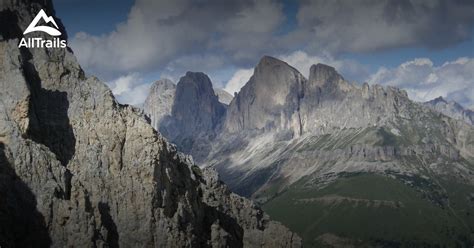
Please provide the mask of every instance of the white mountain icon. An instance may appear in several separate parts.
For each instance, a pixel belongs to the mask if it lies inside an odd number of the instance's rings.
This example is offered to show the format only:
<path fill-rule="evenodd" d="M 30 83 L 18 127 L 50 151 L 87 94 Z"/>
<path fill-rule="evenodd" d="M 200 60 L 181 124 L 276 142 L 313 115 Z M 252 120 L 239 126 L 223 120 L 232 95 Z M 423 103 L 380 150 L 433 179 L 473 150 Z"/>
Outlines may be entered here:
<path fill-rule="evenodd" d="M 59 29 L 58 26 L 55 21 L 52 17 L 47 16 L 43 9 L 42 8 L 39 12 L 24 32 L 23 34 L 26 34 L 31 32 L 40 31 L 45 32 L 52 36 L 57 36 L 61 35 L 61 32 L 57 29 Z M 42 19 L 47 23 L 51 22 L 56 28 L 56 29 L 52 27 L 46 26 L 36 26 L 41 18 Z"/>

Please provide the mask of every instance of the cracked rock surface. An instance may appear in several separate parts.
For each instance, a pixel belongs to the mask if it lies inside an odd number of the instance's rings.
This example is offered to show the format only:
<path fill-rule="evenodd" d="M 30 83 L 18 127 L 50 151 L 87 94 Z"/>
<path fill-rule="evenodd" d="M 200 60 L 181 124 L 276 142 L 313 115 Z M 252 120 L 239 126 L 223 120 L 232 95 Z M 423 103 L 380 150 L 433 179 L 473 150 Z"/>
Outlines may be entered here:
<path fill-rule="evenodd" d="M 132 107 L 118 104 L 107 86 L 94 77 L 86 77 L 70 49 L 17 48 L 23 31 L 41 8 L 54 17 L 54 11 L 50 0 L 25 1 L 7 0 L 0 3 L 0 107 L 0 246 L 9 247 L 200 247 L 299 247 L 301 242 L 299 237 L 277 222 L 270 221 L 265 214 L 248 200 L 230 193 L 218 180 L 216 174 L 211 171 L 202 171 L 192 163 L 192 159 L 176 151 L 150 124 L 142 112 Z M 63 34 L 62 38 L 67 39 L 65 30 L 59 19 L 55 18 Z M 47 34 L 31 33 L 35 37 L 50 38 Z"/>

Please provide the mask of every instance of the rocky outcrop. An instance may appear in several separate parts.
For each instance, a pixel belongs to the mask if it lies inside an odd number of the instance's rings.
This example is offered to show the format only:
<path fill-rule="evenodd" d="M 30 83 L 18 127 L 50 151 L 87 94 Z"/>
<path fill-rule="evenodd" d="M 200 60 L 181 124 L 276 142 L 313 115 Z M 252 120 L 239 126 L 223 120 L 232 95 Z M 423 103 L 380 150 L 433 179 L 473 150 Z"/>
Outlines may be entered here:
<path fill-rule="evenodd" d="M 173 105 L 176 91 L 176 86 L 171 80 L 167 79 L 162 79 L 157 81 L 150 87 L 150 91 L 144 103 L 143 108 L 146 115 L 150 117 L 151 123 L 154 128 L 159 131 L 160 129 L 160 123 L 165 119 L 170 117 L 171 115 Z"/>
<path fill-rule="evenodd" d="M 308 81 L 288 64 L 271 57 L 263 57 L 255 69 L 255 73 L 229 105 L 224 129 L 213 141 L 212 148 L 207 158 L 199 160 L 204 166 L 214 166 L 219 172 L 223 179 L 233 190 L 243 195 L 257 198 L 262 190 L 274 187 L 286 188 L 303 177 L 313 174 L 321 176 L 327 173 L 362 172 L 382 173 L 386 170 L 396 170 L 403 173 L 423 174 L 427 172 L 414 161 L 414 156 L 418 159 L 429 160 L 439 157 L 442 161 L 455 165 L 453 170 L 434 169 L 433 173 L 439 176 L 448 174 L 467 184 L 474 183 L 474 178 L 465 175 L 469 168 L 469 162 L 474 156 L 473 129 L 465 124 L 454 120 L 431 110 L 409 99 L 406 92 L 397 88 L 366 84 L 359 85 L 347 82 L 334 68 L 327 65 L 318 64 L 311 67 Z"/>
<path fill-rule="evenodd" d="M 252 202 L 247 200 L 242 200 L 243 198 L 233 193 L 219 180 L 217 172 L 211 167 L 203 169 L 203 177 L 205 180 L 205 188 L 203 198 L 205 203 L 230 216 L 236 216 L 237 221 L 244 230 L 243 247 L 256 247 L 260 246 L 269 247 L 297 247 L 301 246 L 301 239 L 297 236 L 278 223 L 270 220 L 269 217 Z"/>
<path fill-rule="evenodd" d="M 109 89 L 95 77 L 86 77 L 70 49 L 18 48 L 19 39 L 25 29 L 41 8 L 54 17 L 54 11 L 50 0 L 32 1 L 9 1 L 0 3 L 0 18 L 2 25 L 0 32 L 0 198 L 0 246 L 5 247 L 98 247 L 240 247 L 247 243 L 249 247 L 299 246 L 299 238 L 277 222 L 268 221 L 268 217 L 246 199 L 238 197 L 208 183 L 207 175 L 194 165 L 190 158 L 180 153 L 153 129 L 145 115 L 135 108 L 117 103 Z M 49 39 L 49 35 L 37 32 L 31 35 Z M 177 93 L 178 98 L 189 96 L 187 91 Z M 65 38 L 66 33 L 60 22 L 56 19 Z M 208 127 L 209 123 L 203 121 L 201 127 Z M 215 108 L 208 113 L 219 112 Z M 213 195 L 217 200 L 210 200 Z"/>
<path fill-rule="evenodd" d="M 291 135 L 296 137 L 305 133 L 322 133 L 329 132 L 334 129 L 347 128 L 355 128 L 383 124 L 396 115 L 408 114 L 406 109 L 410 102 L 405 91 L 390 87 L 386 88 L 377 85 L 373 86 L 366 84 L 359 86 L 348 82 L 333 68 L 324 64 L 313 65 L 310 70 L 310 76 L 307 81 L 298 71 L 284 62 L 268 56 L 262 58 L 255 70 L 254 74 L 249 81 L 236 96 L 229 106 L 225 124 L 227 132 L 233 133 L 245 130 L 280 131 L 290 131 Z"/>
<path fill-rule="evenodd" d="M 172 113 L 173 123 L 179 131 L 180 135 L 187 136 L 191 136 L 197 133 L 208 132 L 216 129 L 220 123 L 221 119 L 225 116 L 225 108 L 219 101 L 212 87 L 212 84 L 208 76 L 203 73 L 197 72 L 187 72 L 186 75 L 181 78 L 177 85 L 175 100 L 172 109 Z M 171 137 L 179 134 L 173 133 Z"/>
<path fill-rule="evenodd" d="M 144 111 L 149 117 L 154 128 L 162 133 L 168 140 L 177 145 L 178 149 L 187 153 L 192 153 L 195 160 L 200 161 L 207 156 L 210 150 L 210 143 L 221 129 L 225 116 L 227 105 L 221 101 L 231 101 L 232 97 L 229 98 L 230 94 L 222 90 L 218 90 L 214 91 L 212 84 L 208 76 L 200 72 L 188 72 L 180 80 L 176 86 L 170 80 L 160 80 L 153 84 L 144 105 Z"/>
<path fill-rule="evenodd" d="M 192 153 L 194 157 L 198 160 L 202 157 L 207 156 L 210 148 L 209 143 L 220 129 L 226 112 L 226 106 L 218 101 L 218 98 L 212 87 L 212 83 L 206 74 L 198 72 L 188 72 L 180 80 L 177 85 L 174 102 L 172 106 L 171 115 L 161 120 L 160 126 L 159 130 L 183 152 Z"/>
<path fill-rule="evenodd" d="M 342 165 L 357 162 L 351 170 L 369 171 L 381 173 L 389 167 L 381 166 L 370 170 L 373 160 L 384 164 L 388 158 L 391 165 L 401 171 L 412 171 L 412 165 L 404 167 L 405 159 L 415 156 L 420 156 L 424 159 L 440 156 L 453 163 L 460 163 L 463 171 L 468 168 L 462 157 L 469 161 L 474 155 L 473 130 L 464 124 L 444 116 L 410 100 L 405 91 L 396 88 L 364 84 L 360 85 L 347 82 L 333 67 L 321 64 L 313 65 L 310 69 L 309 79 L 305 79 L 298 71 L 284 62 L 265 55 L 255 68 L 254 74 L 248 82 L 229 104 L 222 129 L 202 129 L 199 135 L 209 137 L 198 144 L 201 150 L 193 149 L 189 150 L 199 164 L 214 166 L 222 176 L 224 181 L 240 194 L 251 196 L 261 188 L 272 184 L 272 178 L 292 178 L 283 185 L 289 185 L 309 173 L 340 173 L 349 168 Z M 314 161 L 324 161 L 337 164 L 341 163 L 341 167 L 330 168 Z M 461 173 L 455 172 L 456 177 L 463 177 Z M 440 170 L 436 170 L 436 174 L 445 174 Z M 188 126 L 195 121 L 191 117 Z M 273 182 L 282 185 L 283 180 Z M 367 163 L 361 163 L 356 161 L 372 161 Z M 178 101 L 174 104 L 187 104 Z M 181 101 L 190 101 L 186 98 Z M 300 163 L 303 167 L 297 168 Z"/>
<path fill-rule="evenodd" d="M 405 91 L 396 88 L 390 87 L 385 88 L 379 85 L 370 86 L 366 83 L 362 85 L 353 84 L 348 82 L 333 68 L 329 66 L 319 64 L 313 65 L 310 69 L 310 75 L 307 86 L 304 89 L 304 96 L 301 100 L 300 113 L 303 132 L 318 133 L 329 133 L 339 129 L 348 128 L 363 128 L 371 126 L 381 126 L 385 125 L 398 116 L 411 118 L 410 113 L 411 103 Z"/>
<path fill-rule="evenodd" d="M 448 101 L 443 98 L 441 96 L 437 98 L 430 101 L 425 102 L 424 105 L 432 109 L 452 118 L 459 120 L 461 120 L 471 125 L 474 125 L 474 112 L 471 110 L 463 108 L 461 105 L 454 101 Z"/>
<path fill-rule="evenodd" d="M 326 85 L 343 83 L 344 82 L 344 78 L 340 75 L 338 73 L 333 67 L 323 64 L 317 63 L 319 64 L 313 65 L 310 68 L 309 80 L 308 85 L 310 86 L 307 91 L 309 92 L 313 91 L 309 89 L 316 89 L 317 87 L 321 87 Z"/>
<path fill-rule="evenodd" d="M 340 187 L 350 188 L 349 194 L 366 196 L 372 185 L 354 186 L 346 183 L 346 178 L 357 178 L 366 176 L 394 180 L 383 182 L 375 187 L 394 187 L 397 195 L 384 194 L 383 199 L 393 202 L 397 201 L 400 188 L 407 188 L 414 193 L 410 199 L 444 211 L 459 226 L 473 225 L 471 220 L 462 221 L 464 210 L 457 212 L 457 206 L 472 206 L 471 196 L 465 192 L 453 197 L 457 192 L 443 184 L 454 182 L 461 188 L 472 188 L 474 184 L 474 129 L 470 126 L 410 100 L 405 91 L 396 88 L 364 84 L 360 85 L 347 82 L 334 68 L 327 65 L 318 64 L 311 67 L 309 79 L 305 79 L 298 71 L 282 61 L 266 56 L 261 59 L 249 81 L 229 104 L 222 128 L 201 129 L 196 133 L 209 138 L 200 140 L 199 147 L 205 151 L 194 149 L 189 150 L 205 173 L 216 169 L 224 182 L 237 194 L 250 197 L 264 206 L 276 217 L 299 230 L 306 225 L 307 229 L 301 232 L 309 246 L 318 246 L 313 242 L 321 230 L 328 233 L 333 232 L 334 223 L 340 220 L 337 216 L 352 213 L 356 208 L 365 208 L 362 215 L 353 215 L 350 220 L 355 223 L 362 221 L 370 222 L 375 213 L 384 210 L 363 200 L 332 202 L 330 206 L 307 200 L 313 197 L 297 201 L 298 197 L 317 195 L 325 199 L 346 192 L 339 191 Z M 472 243 L 466 234 L 470 232 L 469 226 L 466 230 L 453 230 L 454 236 L 466 246 Z M 219 202 L 227 200 L 204 193 L 205 202 L 212 206 L 219 206 Z M 339 233 L 338 235 L 365 240 L 357 231 L 352 233 Z M 306 216 L 296 223 L 288 214 L 301 212 Z M 186 106 L 186 100 L 196 104 L 193 98 L 183 98 L 173 104 Z M 239 216 L 241 212 L 227 208 L 217 207 L 224 212 Z M 426 232 L 435 237 L 445 235 L 434 228 Z M 223 192 L 228 190 L 207 181 L 207 187 L 218 189 Z M 323 223 L 330 211 L 335 221 Z M 409 215 L 408 218 L 431 218 L 427 215 Z M 383 241 L 374 246 L 393 244 L 391 236 L 388 242 Z M 243 226 L 260 226 L 259 222 L 252 221 Z M 418 212 L 418 206 L 404 209 L 409 212 Z M 450 229 L 448 222 L 442 222 L 442 230 Z M 387 233 L 397 240 L 397 234 L 388 229 Z M 186 119 L 191 127 L 197 118 Z M 211 115 L 206 115 L 207 121 L 213 120 Z M 408 215 L 397 213 L 401 219 Z M 460 203 L 454 203 L 457 198 L 462 199 Z M 315 214 L 321 217 L 306 217 Z M 197 99 L 196 94 L 188 95 Z M 284 240 L 293 240 L 288 236 Z"/>
<path fill-rule="evenodd" d="M 226 131 L 231 132 L 235 132 L 252 129 L 267 130 L 291 130 L 300 133 L 301 129 L 301 124 L 298 112 L 303 89 L 306 79 L 294 68 L 284 62 L 269 56 L 265 56 L 260 61 L 254 70 L 254 74 L 247 83 L 234 98 L 228 108 L 225 124 Z"/>

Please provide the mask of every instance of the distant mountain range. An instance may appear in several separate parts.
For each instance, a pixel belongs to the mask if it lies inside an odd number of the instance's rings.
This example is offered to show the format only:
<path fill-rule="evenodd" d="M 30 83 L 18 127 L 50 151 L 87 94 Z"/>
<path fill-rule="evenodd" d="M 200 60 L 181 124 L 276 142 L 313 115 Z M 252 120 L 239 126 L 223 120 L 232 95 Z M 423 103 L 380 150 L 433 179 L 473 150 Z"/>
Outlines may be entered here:
<path fill-rule="evenodd" d="M 227 106 L 219 101 L 208 77 L 204 73 L 189 72 L 176 84 L 176 95 L 165 117 L 150 110 L 162 108 L 153 105 L 154 99 L 162 99 L 161 92 L 151 92 L 145 110 L 155 127 L 180 149 L 191 154 L 201 167 L 214 167 L 219 173 L 220 177 L 234 192 L 257 200 L 271 216 L 287 225 L 301 236 L 306 246 L 328 246 L 337 247 L 358 246 L 406 247 L 445 246 L 473 246 L 474 221 L 474 127 L 467 121 L 468 111 L 458 108 L 452 103 L 430 102 L 422 104 L 409 99 L 406 92 L 397 88 L 366 84 L 360 85 L 349 83 L 331 66 L 320 64 L 311 66 L 308 79 L 287 63 L 265 55 L 258 63 L 251 78 Z"/>
<path fill-rule="evenodd" d="M 444 99 L 444 98 L 440 96 L 440 97 L 424 103 L 424 104 L 432 109 L 444 114 L 452 118 L 456 119 L 461 120 L 469 124 L 474 125 L 474 111 L 470 110 L 471 109 L 466 109 L 455 101 L 448 101 Z"/>

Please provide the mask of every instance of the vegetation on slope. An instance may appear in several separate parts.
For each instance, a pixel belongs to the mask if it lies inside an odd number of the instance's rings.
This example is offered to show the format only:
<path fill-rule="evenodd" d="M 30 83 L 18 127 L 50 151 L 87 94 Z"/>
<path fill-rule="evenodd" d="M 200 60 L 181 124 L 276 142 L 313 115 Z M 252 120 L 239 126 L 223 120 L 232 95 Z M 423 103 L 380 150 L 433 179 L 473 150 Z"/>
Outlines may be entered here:
<path fill-rule="evenodd" d="M 385 247 L 395 247 L 432 246 L 451 247 L 472 245 L 470 239 L 470 231 L 465 222 L 473 223 L 473 218 L 469 209 L 473 209 L 467 200 L 468 192 L 473 192 L 474 187 L 456 185 L 452 184 L 449 190 L 454 193 L 452 201 L 456 209 L 456 215 L 445 206 L 438 206 L 420 192 L 398 180 L 386 176 L 371 174 L 355 174 L 342 177 L 325 187 L 320 189 L 306 185 L 304 179 L 293 185 L 285 191 L 265 204 L 262 208 L 274 219 L 280 221 L 301 235 L 306 247 L 319 247 L 325 245 L 344 246 L 351 245 L 364 246 L 381 245 Z M 462 221 L 458 218 L 467 218 Z"/>

